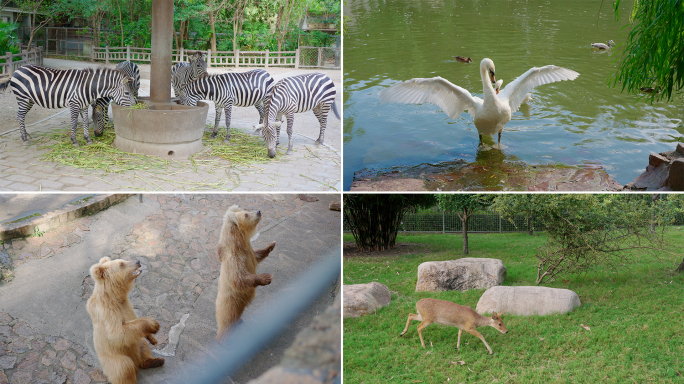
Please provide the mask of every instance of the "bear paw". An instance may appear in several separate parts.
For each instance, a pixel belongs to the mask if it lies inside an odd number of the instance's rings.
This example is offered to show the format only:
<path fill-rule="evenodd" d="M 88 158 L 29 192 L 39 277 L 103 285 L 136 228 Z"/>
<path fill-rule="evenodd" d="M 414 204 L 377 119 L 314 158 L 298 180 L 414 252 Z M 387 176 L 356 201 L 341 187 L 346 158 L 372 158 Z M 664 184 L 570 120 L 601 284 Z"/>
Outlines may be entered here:
<path fill-rule="evenodd" d="M 268 285 L 272 282 L 273 276 L 269 274 L 260 274 L 259 276 L 258 274 L 259 284 L 262 285 Z"/>

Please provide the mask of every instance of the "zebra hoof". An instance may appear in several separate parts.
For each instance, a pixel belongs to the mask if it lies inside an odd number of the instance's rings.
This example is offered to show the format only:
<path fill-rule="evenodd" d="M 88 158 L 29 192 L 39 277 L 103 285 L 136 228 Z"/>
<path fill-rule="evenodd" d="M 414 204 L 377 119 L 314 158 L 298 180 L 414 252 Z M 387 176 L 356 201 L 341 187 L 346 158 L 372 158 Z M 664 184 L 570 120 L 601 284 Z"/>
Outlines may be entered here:
<path fill-rule="evenodd" d="M 103 132 L 94 131 L 95 138 L 96 137 L 101 137 L 103 134 Z"/>
<path fill-rule="evenodd" d="M 94 143 L 93 142 L 91 139 L 87 139 L 86 145 L 90 145 Z"/>
<path fill-rule="evenodd" d="M 315 143 L 316 146 L 318 146 L 324 143 L 320 140 L 316 140 Z"/>

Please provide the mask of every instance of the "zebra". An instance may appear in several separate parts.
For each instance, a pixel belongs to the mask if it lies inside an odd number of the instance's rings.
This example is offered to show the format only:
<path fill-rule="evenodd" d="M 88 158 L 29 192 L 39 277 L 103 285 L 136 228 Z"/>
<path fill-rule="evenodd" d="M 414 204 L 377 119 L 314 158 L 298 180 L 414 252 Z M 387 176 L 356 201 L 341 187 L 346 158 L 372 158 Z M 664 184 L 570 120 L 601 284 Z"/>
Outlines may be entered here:
<path fill-rule="evenodd" d="M 332 80 L 326 75 L 319 73 L 311 73 L 284 78 L 280 80 L 274 85 L 273 90 L 266 104 L 266 114 L 265 126 L 262 133 L 268 148 L 268 157 L 273 158 L 276 154 L 275 147 L 279 144 L 280 128 L 280 122 L 283 115 L 287 118 L 287 131 L 289 139 L 288 154 L 292 154 L 292 130 L 294 113 L 302 113 L 312 109 L 320 124 L 319 138 L 315 141 L 317 145 L 323 144 L 328 113 L 331 108 L 338 119 L 340 119 L 335 103 L 336 90 Z"/>
<path fill-rule="evenodd" d="M 111 101 L 110 97 L 98 98 L 93 105 L 93 113 L 92 113 L 94 128 L 94 133 L 96 137 L 101 136 L 105 125 L 109 121 L 108 112 L 108 107 Z M 122 72 L 127 76 L 133 79 L 131 86 L 131 91 L 136 101 L 139 95 L 138 94 L 140 86 L 140 73 L 139 68 L 135 63 L 128 61 L 117 63 L 116 69 Z"/>
<path fill-rule="evenodd" d="M 230 138 L 230 130 L 231 112 L 233 106 L 246 107 L 255 106 L 260 116 L 259 124 L 263 124 L 265 116 L 264 111 L 264 106 L 273 87 L 275 81 L 263 68 L 241 73 L 231 73 L 209 76 L 205 73 L 199 79 L 179 87 L 180 102 L 184 105 L 196 106 L 199 100 L 209 100 L 214 101 L 216 109 L 215 124 L 211 138 L 216 138 L 222 110 L 225 109 L 227 134 L 223 142 L 228 142 Z"/>
<path fill-rule="evenodd" d="M 188 83 L 197 79 L 202 75 L 207 73 L 207 64 L 204 58 L 205 54 L 200 51 L 198 51 L 188 57 L 189 63 L 178 63 L 172 66 L 172 75 L 171 77 L 173 90 L 177 98 L 179 96 L 180 87 Z"/>
<path fill-rule="evenodd" d="M 83 119 L 83 127 L 84 137 L 88 144 L 92 143 L 88 133 L 89 124 L 87 110 L 98 98 L 110 97 L 118 104 L 124 106 L 131 106 L 135 103 L 130 90 L 130 85 L 133 80 L 117 70 L 102 68 L 78 70 L 77 69 L 61 70 L 32 65 L 25 65 L 16 70 L 10 80 L 0 84 L 0 92 L 11 86 L 19 106 L 17 114 L 22 139 L 25 144 L 31 136 L 26 133 L 24 122 L 25 116 L 34 104 L 50 109 L 69 107 L 72 120 L 71 139 L 74 146 L 78 146 L 75 136 L 76 128 L 79 114 Z M 82 111 L 86 111 L 85 117 Z"/>

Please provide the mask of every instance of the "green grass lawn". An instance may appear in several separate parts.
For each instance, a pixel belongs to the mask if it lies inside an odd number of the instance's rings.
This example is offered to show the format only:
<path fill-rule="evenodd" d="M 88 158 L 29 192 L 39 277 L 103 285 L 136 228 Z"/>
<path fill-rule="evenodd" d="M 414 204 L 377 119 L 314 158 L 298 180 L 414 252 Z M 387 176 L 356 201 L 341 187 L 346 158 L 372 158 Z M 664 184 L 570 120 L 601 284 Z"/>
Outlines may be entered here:
<path fill-rule="evenodd" d="M 668 255 L 659 259 L 652 256 L 638 256 L 638 263 L 616 270 L 600 268 L 583 275 L 570 275 L 546 286 L 573 290 L 579 295 L 582 306 L 565 315 L 531 316 L 503 315 L 509 334 L 502 334 L 491 327 L 478 328 L 495 353 L 491 357 L 480 339 L 463 332 L 460 351 L 456 349 L 458 329 L 433 323 L 422 332 L 427 348 L 422 349 L 416 330 L 419 321 L 413 321 L 404 337 L 399 337 L 409 313 L 416 313 L 415 304 L 421 298 L 433 297 L 475 307 L 484 290 L 454 291 L 437 293 L 415 292 L 418 265 L 426 261 L 461 259 L 462 241 L 460 234 L 431 234 L 427 235 L 400 235 L 398 241 L 407 254 L 399 254 L 344 257 L 344 284 L 379 282 L 387 286 L 393 294 L 391 303 L 374 314 L 354 319 L 344 319 L 344 383 L 463 383 L 467 382 L 532 383 L 684 383 L 684 304 L 684 274 L 674 275 L 673 271 L 681 260 Z M 545 234 L 473 234 L 469 235 L 470 257 L 501 259 L 507 269 L 506 286 L 535 285 L 536 271 L 535 249 L 546 241 Z M 666 235 L 671 245 L 684 250 L 684 227 L 675 227 Z M 354 241 L 350 235 L 344 235 L 345 242 Z M 465 360 L 465 366 L 451 363 Z M 590 327 L 587 331 L 580 324 Z"/>

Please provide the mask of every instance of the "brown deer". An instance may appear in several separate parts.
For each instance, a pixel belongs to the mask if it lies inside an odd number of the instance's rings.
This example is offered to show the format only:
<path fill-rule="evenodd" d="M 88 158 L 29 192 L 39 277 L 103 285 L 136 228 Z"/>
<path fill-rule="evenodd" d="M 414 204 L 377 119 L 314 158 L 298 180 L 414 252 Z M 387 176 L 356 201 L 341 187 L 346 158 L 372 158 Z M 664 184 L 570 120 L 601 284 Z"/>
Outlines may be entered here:
<path fill-rule="evenodd" d="M 503 333 L 508 333 L 501 316 L 503 312 L 497 313 L 493 313 L 491 318 L 482 316 L 469 307 L 460 305 L 453 302 L 429 298 L 419 300 L 416 304 L 416 308 L 419 314 L 409 314 L 405 328 L 399 336 L 403 336 L 407 331 L 412 320 L 421 321 L 417 328 L 420 340 L 424 349 L 425 347 L 421 331 L 430 324 L 436 323 L 459 328 L 457 346 L 459 350 L 462 331 L 464 330 L 482 340 L 488 350 L 490 355 L 494 353 L 483 337 L 475 328 L 485 326 L 491 326 Z"/>

